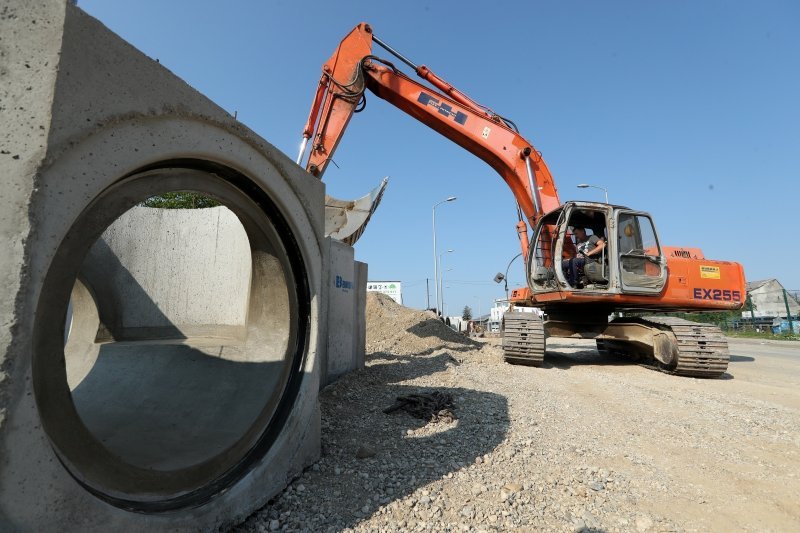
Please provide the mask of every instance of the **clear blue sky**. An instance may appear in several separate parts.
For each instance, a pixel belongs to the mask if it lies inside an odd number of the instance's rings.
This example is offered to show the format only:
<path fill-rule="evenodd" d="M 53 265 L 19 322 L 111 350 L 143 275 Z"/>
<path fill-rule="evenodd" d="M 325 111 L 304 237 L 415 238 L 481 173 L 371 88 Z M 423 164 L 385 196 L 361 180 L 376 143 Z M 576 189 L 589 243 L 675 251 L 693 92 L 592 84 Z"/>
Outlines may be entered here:
<path fill-rule="evenodd" d="M 377 35 L 419 64 L 425 64 L 467 94 L 513 120 L 543 154 L 555 178 L 562 199 L 602 200 L 602 191 L 576 189 L 578 182 L 607 186 L 611 202 L 652 212 L 664 244 L 701 247 L 708 258 L 740 261 L 749 280 L 776 277 L 789 289 L 800 289 L 800 3 L 795 0 L 747 2 L 707 1 L 502 2 L 440 1 L 417 2 L 351 1 L 136 1 L 80 0 L 78 5 L 232 113 L 237 110 L 239 119 L 294 159 L 321 66 L 345 34 L 362 20 L 371 23 Z M 358 259 L 368 262 L 372 280 L 403 280 L 406 305 L 425 307 L 425 278 L 432 278 L 431 205 L 452 194 L 460 199 L 437 209 L 439 248 L 456 250 L 447 258 L 446 305 L 449 314 L 459 314 L 465 303 L 484 312 L 503 289 L 491 281 L 517 252 L 514 199 L 502 180 L 484 163 L 374 96 L 368 97 L 367 111 L 355 116 L 334 159 L 325 176 L 329 193 L 342 198 L 360 197 L 387 175 L 392 179 L 383 202 L 356 250 Z M 510 281 L 521 286 L 524 278 L 519 260 L 512 267 Z"/>

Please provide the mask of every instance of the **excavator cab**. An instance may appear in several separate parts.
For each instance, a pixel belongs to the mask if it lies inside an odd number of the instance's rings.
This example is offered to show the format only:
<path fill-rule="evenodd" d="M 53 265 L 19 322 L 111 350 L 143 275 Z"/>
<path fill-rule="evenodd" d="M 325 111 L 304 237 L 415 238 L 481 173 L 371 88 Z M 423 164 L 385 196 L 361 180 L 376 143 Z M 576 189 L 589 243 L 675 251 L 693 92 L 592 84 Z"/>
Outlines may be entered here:
<path fill-rule="evenodd" d="M 529 249 L 528 274 L 530 288 L 534 294 L 551 292 L 576 291 L 586 294 L 661 294 L 667 279 L 666 261 L 653 224 L 649 214 L 632 210 L 625 207 L 593 202 L 567 202 L 561 207 L 542 217 L 537 226 Z M 605 244 L 600 251 L 588 259 L 579 261 L 576 267 L 577 275 L 571 284 L 569 272 L 578 253 L 579 243 L 576 238 L 574 228 L 582 228 L 589 240 L 593 235 Z"/>

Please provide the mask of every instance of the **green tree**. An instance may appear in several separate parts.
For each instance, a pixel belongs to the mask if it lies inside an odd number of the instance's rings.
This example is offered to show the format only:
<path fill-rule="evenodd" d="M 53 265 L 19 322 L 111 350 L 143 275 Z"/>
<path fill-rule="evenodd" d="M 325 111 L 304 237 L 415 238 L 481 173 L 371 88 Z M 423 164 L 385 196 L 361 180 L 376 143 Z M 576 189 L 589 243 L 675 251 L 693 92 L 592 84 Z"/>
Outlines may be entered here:
<path fill-rule="evenodd" d="M 205 208 L 218 206 L 221 204 L 212 198 L 199 193 L 183 191 L 171 192 L 151 197 L 144 201 L 142 205 L 146 207 L 169 209 L 192 209 Z"/>
<path fill-rule="evenodd" d="M 463 310 L 462 317 L 463 320 L 471 320 L 472 318 L 472 309 L 467 305 L 465 305 Z"/>

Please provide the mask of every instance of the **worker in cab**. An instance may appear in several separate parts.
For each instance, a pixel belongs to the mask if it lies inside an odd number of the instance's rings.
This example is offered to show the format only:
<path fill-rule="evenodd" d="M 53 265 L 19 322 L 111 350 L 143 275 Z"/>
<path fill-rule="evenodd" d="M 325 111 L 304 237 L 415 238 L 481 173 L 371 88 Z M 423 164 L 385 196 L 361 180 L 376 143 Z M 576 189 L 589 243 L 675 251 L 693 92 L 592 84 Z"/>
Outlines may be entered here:
<path fill-rule="evenodd" d="M 586 229 L 582 227 L 574 227 L 572 232 L 576 239 L 576 247 L 577 251 L 575 256 L 569 259 L 563 261 L 562 265 L 569 283 L 573 288 L 580 288 L 579 283 L 584 267 L 587 262 L 597 262 L 601 259 L 601 254 L 606 245 L 605 240 L 595 235 L 587 235 Z"/>

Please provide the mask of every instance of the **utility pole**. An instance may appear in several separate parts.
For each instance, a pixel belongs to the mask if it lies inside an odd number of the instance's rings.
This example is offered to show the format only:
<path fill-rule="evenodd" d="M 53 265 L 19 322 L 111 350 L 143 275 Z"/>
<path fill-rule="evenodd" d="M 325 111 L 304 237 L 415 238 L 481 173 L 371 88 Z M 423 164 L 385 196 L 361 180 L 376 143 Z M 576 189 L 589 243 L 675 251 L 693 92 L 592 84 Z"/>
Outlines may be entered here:
<path fill-rule="evenodd" d="M 438 270 L 439 274 L 438 283 L 435 279 L 435 284 L 437 287 L 437 301 L 436 303 L 438 312 L 444 317 L 444 306 L 443 285 L 444 269 L 442 265 L 442 257 L 448 253 L 452 253 L 455 251 L 453 249 L 449 249 L 438 255 Z"/>
<path fill-rule="evenodd" d="M 430 309 L 430 302 L 429 297 L 430 299 L 429 286 L 429 278 L 426 278 L 426 309 Z"/>
<path fill-rule="evenodd" d="M 753 302 L 752 304 L 752 299 L 749 293 L 747 295 L 747 303 L 751 316 L 751 325 L 753 329 L 754 331 L 755 329 L 755 320 Z"/>
<path fill-rule="evenodd" d="M 455 196 L 451 196 L 439 202 L 432 207 L 432 226 L 433 242 L 434 264 L 434 282 L 436 293 L 436 314 L 438 317 L 441 311 L 439 308 L 439 287 L 438 283 L 439 275 L 438 273 L 439 259 L 437 252 L 436 239 L 436 222 L 435 211 L 438 206 L 447 202 L 451 202 L 457 199 Z"/>
<path fill-rule="evenodd" d="M 787 318 L 789 327 L 789 333 L 792 334 L 794 333 L 792 317 L 791 317 L 786 288 L 783 289 L 783 294 L 785 306 L 787 314 Z"/>

